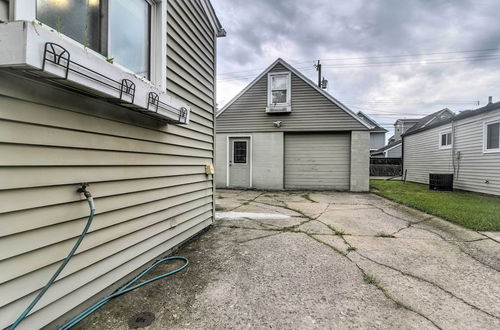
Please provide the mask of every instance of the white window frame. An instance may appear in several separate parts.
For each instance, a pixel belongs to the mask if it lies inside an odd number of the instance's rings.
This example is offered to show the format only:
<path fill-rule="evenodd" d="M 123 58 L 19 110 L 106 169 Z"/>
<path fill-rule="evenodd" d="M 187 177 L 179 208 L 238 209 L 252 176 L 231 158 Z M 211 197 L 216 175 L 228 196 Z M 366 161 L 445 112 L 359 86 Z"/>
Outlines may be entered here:
<path fill-rule="evenodd" d="M 439 138 L 438 143 L 439 149 L 450 149 L 453 147 L 454 139 L 451 128 L 450 130 L 441 131 L 439 134 Z M 442 145 L 442 136 L 449 134 L 450 134 L 451 139 L 451 143 L 446 145 Z"/>
<path fill-rule="evenodd" d="M 236 139 L 232 141 L 232 148 L 231 161 L 234 166 L 236 164 L 241 165 L 248 165 L 249 151 L 249 142 L 250 141 L 241 139 L 241 140 Z M 237 164 L 234 160 L 235 152 L 234 154 L 235 148 L 235 142 L 244 142 L 246 146 L 246 155 L 244 164 L 239 162 Z"/>
<path fill-rule="evenodd" d="M 282 111 L 287 112 L 291 112 L 291 72 L 273 72 L 268 74 L 267 97 L 268 101 L 268 105 L 266 109 L 267 112 L 273 112 L 274 109 L 278 109 L 282 108 Z M 272 103 L 272 78 L 275 76 L 280 76 L 285 74 L 287 78 L 287 95 L 285 103 Z"/>
<path fill-rule="evenodd" d="M 136 75 L 139 79 L 148 81 L 162 92 L 166 92 L 167 70 L 166 50 L 167 44 L 167 27 L 166 23 L 167 15 L 167 7 L 166 0 L 143 0 L 151 4 L 150 55 L 150 76 L 149 80 L 143 77 Z M 36 0 L 10 0 L 10 16 L 12 21 L 24 21 L 37 22 L 47 26 L 36 19 Z M 84 45 L 62 34 L 61 35 L 62 45 L 64 48 L 66 43 L 73 45 L 77 45 L 94 55 L 100 60 L 106 60 L 105 56 L 84 46 Z M 135 75 L 132 71 L 125 67 L 115 64 L 119 68 L 124 71 Z"/>
<path fill-rule="evenodd" d="M 486 121 L 483 124 L 483 153 L 499 153 L 500 151 L 500 145 L 499 148 L 489 149 L 487 149 L 487 127 L 492 124 L 500 124 L 500 117 L 492 120 Z"/>

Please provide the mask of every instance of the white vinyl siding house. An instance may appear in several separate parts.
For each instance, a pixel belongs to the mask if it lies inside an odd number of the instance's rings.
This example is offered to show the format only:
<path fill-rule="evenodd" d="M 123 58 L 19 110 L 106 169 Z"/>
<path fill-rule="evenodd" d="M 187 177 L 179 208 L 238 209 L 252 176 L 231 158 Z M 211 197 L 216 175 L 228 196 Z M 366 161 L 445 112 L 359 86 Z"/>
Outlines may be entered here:
<path fill-rule="evenodd" d="M 5 45 L 12 30 L 24 39 L 33 62 L 13 67 L 8 62 L 14 59 L 0 49 L 0 220 L 0 328 L 8 327 L 28 305 L 52 275 L 75 242 L 87 219 L 88 207 L 76 190 L 80 182 L 88 182 L 95 201 L 96 215 L 90 230 L 68 265 L 21 325 L 19 329 L 55 328 L 90 304 L 110 293 L 156 258 L 165 254 L 209 226 L 213 220 L 213 177 L 206 174 L 205 166 L 213 163 L 214 148 L 216 40 L 222 31 L 210 3 L 204 0 L 182 1 L 146 1 L 156 15 L 152 18 L 151 41 L 163 41 L 147 47 L 149 55 L 144 59 L 152 70 L 135 73 L 126 57 L 112 64 L 100 53 L 86 48 L 78 42 L 27 16 L 36 11 L 28 6 L 36 1 L 10 1 L 10 23 L 0 25 L 0 44 Z M 65 47 L 71 55 L 71 69 L 81 60 L 112 77 L 125 77 L 135 83 L 135 100 L 119 101 L 116 96 L 111 100 L 102 86 L 97 87 L 72 71 L 65 81 L 48 80 L 41 70 L 29 72 L 44 51 L 45 39 Z M 149 107 L 148 92 L 155 92 L 166 109 L 163 114 L 158 107 Z M 189 108 L 188 117 L 181 120 L 170 115 L 181 107 Z M 0 16 L 3 11 L 4 1 L 0 1 Z"/>
<path fill-rule="evenodd" d="M 370 129 L 373 128 L 283 60 L 278 59 L 220 111 L 217 116 L 216 181 L 217 187 L 269 189 L 307 189 L 368 191 Z M 244 166 L 236 163 L 234 148 L 237 141 L 246 141 L 248 160 Z"/>
<path fill-rule="evenodd" d="M 500 195 L 500 149 L 496 148 L 500 134 L 495 124 L 500 123 L 500 103 L 495 103 L 480 109 L 465 112 L 458 115 L 452 120 L 404 135 L 404 152 L 403 161 L 408 180 L 426 184 L 428 183 L 430 173 L 454 174 L 454 188 L 464 190 L 495 195 Z"/>

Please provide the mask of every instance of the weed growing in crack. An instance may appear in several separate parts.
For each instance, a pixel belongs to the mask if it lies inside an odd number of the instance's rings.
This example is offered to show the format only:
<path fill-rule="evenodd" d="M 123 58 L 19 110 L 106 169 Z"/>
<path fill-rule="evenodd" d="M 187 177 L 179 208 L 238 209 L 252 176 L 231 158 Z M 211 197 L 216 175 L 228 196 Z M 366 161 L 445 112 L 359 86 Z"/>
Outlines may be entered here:
<path fill-rule="evenodd" d="M 232 229 L 239 228 L 240 228 L 240 226 L 234 225 L 230 225 L 229 228 L 234 228 Z"/>
<path fill-rule="evenodd" d="M 389 238 L 395 238 L 395 236 L 394 235 L 381 232 L 380 232 L 375 235 L 376 237 Z"/>
<path fill-rule="evenodd" d="M 334 234 L 338 236 L 343 236 L 347 234 L 342 230 L 338 230 L 334 229 Z"/>
<path fill-rule="evenodd" d="M 365 273 L 363 275 L 363 279 L 365 283 L 370 284 L 377 286 L 378 286 L 378 283 L 375 277 L 369 274 Z"/>
<path fill-rule="evenodd" d="M 314 203 L 319 203 L 311 198 L 311 193 L 305 193 L 307 194 L 303 194 L 302 197 L 307 200 Z"/>
<path fill-rule="evenodd" d="M 225 197 L 221 195 L 218 195 L 217 198 L 220 199 L 224 199 Z"/>
<path fill-rule="evenodd" d="M 242 205 L 249 205 L 250 203 L 251 202 L 247 201 L 241 204 Z"/>
<path fill-rule="evenodd" d="M 357 248 L 353 246 L 349 246 L 347 249 L 347 251 L 356 251 L 357 249 Z"/>

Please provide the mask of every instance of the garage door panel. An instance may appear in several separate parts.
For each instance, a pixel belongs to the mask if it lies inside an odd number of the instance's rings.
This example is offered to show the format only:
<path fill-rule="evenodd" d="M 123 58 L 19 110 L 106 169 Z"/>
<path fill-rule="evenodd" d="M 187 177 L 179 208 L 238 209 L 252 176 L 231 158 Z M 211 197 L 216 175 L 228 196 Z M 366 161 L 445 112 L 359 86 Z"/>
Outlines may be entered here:
<path fill-rule="evenodd" d="M 333 133 L 299 134 L 287 133 L 285 136 L 285 189 L 319 189 L 348 190 L 350 182 L 349 178 L 350 170 L 350 134 L 346 133 L 332 134 Z"/>

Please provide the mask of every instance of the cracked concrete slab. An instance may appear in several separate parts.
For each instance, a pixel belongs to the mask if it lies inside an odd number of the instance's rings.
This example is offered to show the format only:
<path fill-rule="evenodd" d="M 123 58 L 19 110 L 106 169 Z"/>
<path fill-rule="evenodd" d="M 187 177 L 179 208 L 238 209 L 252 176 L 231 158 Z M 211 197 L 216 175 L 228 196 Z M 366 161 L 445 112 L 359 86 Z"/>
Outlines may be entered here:
<path fill-rule="evenodd" d="M 500 329 L 500 246 L 497 233 L 481 233 L 472 231 L 373 195 L 332 192 L 270 192 L 222 190 L 217 192 L 218 203 L 225 211 L 261 213 L 241 220 L 217 220 L 212 229 L 195 239 L 175 254 L 187 256 L 191 263 L 186 270 L 115 299 L 78 325 L 79 329 L 128 329 L 127 320 L 140 310 L 155 313 L 155 321 L 147 329 L 293 328 L 318 329 Z M 287 215 L 291 218 L 271 219 L 261 215 L 267 213 Z M 154 271 L 160 274 L 173 266 L 165 265 Z"/>

